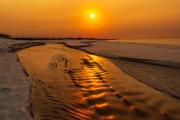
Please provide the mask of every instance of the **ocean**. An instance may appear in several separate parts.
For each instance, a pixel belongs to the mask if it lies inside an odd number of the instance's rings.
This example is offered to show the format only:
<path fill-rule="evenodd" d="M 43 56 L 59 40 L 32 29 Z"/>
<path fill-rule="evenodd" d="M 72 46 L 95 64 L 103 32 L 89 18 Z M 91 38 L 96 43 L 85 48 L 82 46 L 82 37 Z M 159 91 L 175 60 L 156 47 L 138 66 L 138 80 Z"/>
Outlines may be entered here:
<path fill-rule="evenodd" d="M 172 45 L 176 45 L 180 46 L 180 38 L 176 39 L 126 39 L 116 40 L 112 40 L 110 41 L 121 42 L 126 42 L 137 43 L 152 44 L 159 44 Z"/>

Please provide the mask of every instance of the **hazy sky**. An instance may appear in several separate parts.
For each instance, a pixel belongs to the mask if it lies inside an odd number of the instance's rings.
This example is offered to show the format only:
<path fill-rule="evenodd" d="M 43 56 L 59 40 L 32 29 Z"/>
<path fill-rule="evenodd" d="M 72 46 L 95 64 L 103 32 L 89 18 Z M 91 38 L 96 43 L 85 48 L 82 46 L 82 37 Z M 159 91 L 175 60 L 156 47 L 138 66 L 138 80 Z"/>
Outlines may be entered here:
<path fill-rule="evenodd" d="M 0 0 L 0 33 L 7 33 L 12 34 L 18 36 L 37 36 L 60 37 L 92 37 L 115 38 L 133 38 L 137 37 L 152 38 L 150 37 L 158 38 L 165 37 L 169 38 L 174 37 L 180 37 L 180 0 Z M 89 19 L 89 12 L 96 14 L 96 19 Z"/>

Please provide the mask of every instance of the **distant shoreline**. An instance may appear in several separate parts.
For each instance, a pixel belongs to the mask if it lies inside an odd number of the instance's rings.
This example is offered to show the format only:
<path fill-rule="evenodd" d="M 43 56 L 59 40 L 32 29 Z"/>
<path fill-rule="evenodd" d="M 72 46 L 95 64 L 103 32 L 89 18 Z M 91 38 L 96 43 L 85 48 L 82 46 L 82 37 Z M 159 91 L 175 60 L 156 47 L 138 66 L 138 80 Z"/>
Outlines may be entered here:
<path fill-rule="evenodd" d="M 102 38 L 98 38 L 88 37 L 90 38 L 86 37 L 88 38 L 84 37 L 14 37 L 10 35 L 6 34 L 2 34 L 4 33 L 0 34 L 0 38 L 4 38 L 18 40 L 117 40 L 115 39 Z"/>
<path fill-rule="evenodd" d="M 42 37 L 35 38 L 27 37 L 28 38 L 24 37 L 15 37 L 11 39 L 20 40 L 115 40 L 117 39 L 113 39 L 99 38 L 78 38 L 80 37 L 74 38 L 75 37 L 69 38 L 48 38 L 44 37 L 40 38 Z"/>
<path fill-rule="evenodd" d="M 12 38 L 11 35 L 5 34 L 0 33 L 0 38 Z"/>

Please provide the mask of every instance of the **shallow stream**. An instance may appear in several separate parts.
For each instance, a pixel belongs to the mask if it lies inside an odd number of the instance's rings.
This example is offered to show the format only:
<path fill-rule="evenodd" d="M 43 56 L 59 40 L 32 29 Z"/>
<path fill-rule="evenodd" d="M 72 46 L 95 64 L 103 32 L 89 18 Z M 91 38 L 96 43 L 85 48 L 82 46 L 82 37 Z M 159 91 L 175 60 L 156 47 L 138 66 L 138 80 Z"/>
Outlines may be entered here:
<path fill-rule="evenodd" d="M 114 120 L 112 119 L 121 120 L 153 120 L 176 119 L 180 118 L 180 101 L 154 89 L 144 84 L 129 76 L 122 71 L 111 62 L 104 58 L 93 55 L 74 49 L 69 48 L 59 44 L 46 44 L 48 45 L 32 47 L 22 50 L 17 53 L 21 62 L 27 71 L 29 79 L 33 81 L 31 93 L 31 99 L 33 112 L 35 120 L 80 120 Z"/>

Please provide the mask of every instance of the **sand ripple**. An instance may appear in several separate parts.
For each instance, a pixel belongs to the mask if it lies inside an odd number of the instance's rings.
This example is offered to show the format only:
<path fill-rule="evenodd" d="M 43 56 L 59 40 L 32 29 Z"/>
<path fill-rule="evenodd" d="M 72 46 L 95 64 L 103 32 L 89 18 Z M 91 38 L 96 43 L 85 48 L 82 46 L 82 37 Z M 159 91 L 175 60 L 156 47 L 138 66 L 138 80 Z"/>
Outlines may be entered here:
<path fill-rule="evenodd" d="M 178 119 L 180 111 L 179 101 L 163 93 L 157 91 L 139 82 L 134 79 L 129 77 L 119 69 L 114 66 L 111 62 L 97 56 L 90 55 L 83 52 L 65 47 L 61 45 L 44 45 L 46 46 L 34 47 L 19 51 L 18 54 L 22 64 L 25 66 L 31 80 L 33 81 L 31 99 L 32 103 L 34 112 L 34 118 L 38 120 L 57 120 L 61 119 L 66 120 L 89 120 L 93 119 L 102 120 L 114 120 L 112 119 L 121 120 L 145 120 L 143 119 L 151 120 Z"/>

